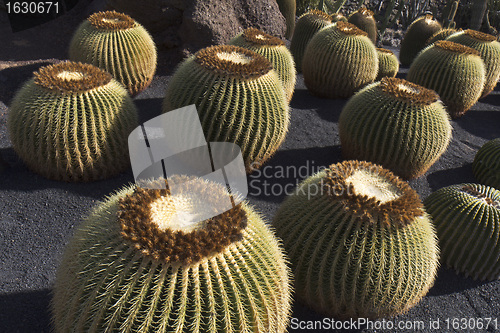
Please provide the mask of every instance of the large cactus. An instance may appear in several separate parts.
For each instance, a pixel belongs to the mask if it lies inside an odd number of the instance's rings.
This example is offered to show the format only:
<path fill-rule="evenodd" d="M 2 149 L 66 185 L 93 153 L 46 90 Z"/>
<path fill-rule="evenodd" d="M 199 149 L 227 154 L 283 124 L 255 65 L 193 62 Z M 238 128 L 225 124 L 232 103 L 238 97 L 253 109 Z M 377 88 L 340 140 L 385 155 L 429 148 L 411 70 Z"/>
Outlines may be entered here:
<path fill-rule="evenodd" d="M 348 18 L 348 22 L 353 24 L 368 34 L 368 36 L 373 43 L 376 44 L 377 36 L 377 27 L 373 12 L 368 9 L 363 7 L 356 11 L 350 14 Z"/>
<path fill-rule="evenodd" d="M 442 29 L 441 24 L 430 15 L 425 15 L 415 20 L 408 28 L 401 44 L 400 53 L 400 61 L 402 65 L 409 66 L 417 55 L 425 46 L 427 41 L 433 34 Z"/>

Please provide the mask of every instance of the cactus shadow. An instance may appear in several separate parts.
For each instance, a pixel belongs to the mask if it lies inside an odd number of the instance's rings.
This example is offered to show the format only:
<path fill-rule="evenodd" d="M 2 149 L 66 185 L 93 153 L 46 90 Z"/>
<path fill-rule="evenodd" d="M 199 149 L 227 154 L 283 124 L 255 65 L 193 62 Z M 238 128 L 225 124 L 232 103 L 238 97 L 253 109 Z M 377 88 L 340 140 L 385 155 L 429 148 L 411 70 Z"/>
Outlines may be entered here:
<path fill-rule="evenodd" d="M 347 100 L 348 99 L 338 100 L 320 98 L 313 95 L 305 89 L 295 90 L 294 96 L 291 101 L 290 106 L 295 109 L 306 110 L 313 110 L 323 119 L 330 122 L 338 122 L 339 115 Z"/>
<path fill-rule="evenodd" d="M 51 297 L 51 289 L 41 289 L 41 290 L 17 292 L 4 294 L 0 294 L 0 314 L 1 332 L 33 333 L 31 332 L 43 333 L 49 333 L 53 331 L 51 326 L 49 305 Z"/>
<path fill-rule="evenodd" d="M 471 168 L 472 163 L 468 163 L 460 167 L 442 170 L 436 171 L 428 175 L 427 178 L 429 185 L 433 192 L 441 188 L 460 183 L 475 183 L 476 181 L 472 174 Z"/>
<path fill-rule="evenodd" d="M 492 281 L 487 281 L 475 280 L 470 277 L 467 277 L 462 273 L 457 274 L 454 270 L 444 267 L 440 267 L 438 272 L 437 277 L 433 286 L 429 291 L 427 295 L 430 296 L 442 296 L 477 288 L 486 284 L 490 283 Z"/>
<path fill-rule="evenodd" d="M 163 98 L 150 98 L 148 99 L 134 99 L 134 102 L 138 109 L 139 120 L 139 124 L 142 124 L 147 121 L 162 114 L 162 104 Z"/>
<path fill-rule="evenodd" d="M 500 108 L 492 106 L 491 100 L 486 101 L 491 97 L 487 96 L 477 104 L 463 116 L 453 121 L 466 131 L 474 136 L 490 140 L 500 137 L 500 127 L 497 125 L 500 124 Z M 498 101 L 495 102 L 500 105 L 500 96 L 497 96 Z M 487 102 L 491 104 L 482 104 Z"/>
<path fill-rule="evenodd" d="M 330 325 L 334 319 L 322 314 L 316 312 L 305 305 L 298 301 L 295 301 L 293 305 L 292 312 L 293 310 L 292 318 L 293 318 L 288 330 L 288 332 L 293 333 L 297 333 L 301 332 L 308 333 L 322 333 L 326 332 L 339 333 L 353 333 L 362 332 L 362 329 L 338 329 L 328 328 L 327 324 Z M 357 322 L 356 318 L 353 322 Z"/>

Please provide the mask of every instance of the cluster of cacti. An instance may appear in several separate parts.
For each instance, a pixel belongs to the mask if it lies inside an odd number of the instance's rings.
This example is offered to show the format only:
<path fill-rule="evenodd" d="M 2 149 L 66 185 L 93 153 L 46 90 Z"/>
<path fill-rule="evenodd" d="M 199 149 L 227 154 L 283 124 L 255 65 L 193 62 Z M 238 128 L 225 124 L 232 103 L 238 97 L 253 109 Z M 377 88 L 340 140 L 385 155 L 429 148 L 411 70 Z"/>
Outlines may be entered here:
<path fill-rule="evenodd" d="M 451 35 L 457 32 L 457 30 L 455 29 L 449 28 L 447 29 L 442 29 L 433 34 L 426 42 L 426 46 L 430 45 L 437 41 L 442 40 L 444 40 Z"/>
<path fill-rule="evenodd" d="M 373 83 L 355 94 L 345 105 L 340 115 L 339 122 L 339 132 L 343 156 L 347 159 L 356 159 L 369 161 L 383 166 L 403 178 L 408 179 L 415 178 L 425 173 L 428 169 L 446 150 L 450 141 L 452 128 L 445 108 L 434 91 L 425 88 L 399 78 L 384 78 L 379 82 Z"/>
<path fill-rule="evenodd" d="M 223 141 L 237 144 L 241 149 L 247 171 L 258 168 L 276 151 L 284 139 L 289 126 L 289 113 L 286 95 L 278 74 L 266 58 L 252 51 L 232 45 L 211 46 L 201 50 L 183 62 L 174 73 L 167 89 L 163 103 L 163 113 L 195 103 L 207 142 Z"/>
<path fill-rule="evenodd" d="M 375 44 L 377 39 L 377 26 L 376 22 L 374 18 L 374 13 L 370 10 L 366 8 L 361 8 L 349 15 L 348 22 L 355 25 L 360 29 L 366 32 L 371 41 Z"/>
<path fill-rule="evenodd" d="M 278 38 L 274 37 L 254 28 L 250 28 L 237 35 L 228 44 L 242 47 L 255 52 L 263 56 L 270 61 L 274 68 L 278 73 L 283 85 L 288 101 L 291 100 L 295 87 L 296 77 L 296 72 L 294 60 L 284 41 Z"/>
<path fill-rule="evenodd" d="M 500 279 L 500 192 L 491 187 L 477 184 L 458 184 L 439 189 L 424 200 L 425 210 L 430 214 L 437 229 L 441 251 L 441 259 L 448 266 L 475 279 L 490 280 Z"/>
<path fill-rule="evenodd" d="M 347 98 L 366 85 L 374 81 L 378 72 L 378 58 L 376 49 L 366 33 L 352 24 L 340 21 L 334 24 L 324 28 L 315 34 L 308 44 L 304 55 L 302 68 L 305 85 L 310 92 L 318 97 L 335 99 L 340 98 Z"/>
<path fill-rule="evenodd" d="M 399 70 L 399 63 L 398 59 L 395 54 L 391 51 L 383 48 L 376 48 L 378 56 L 378 73 L 375 81 L 380 81 L 384 77 L 395 77 Z"/>
<path fill-rule="evenodd" d="M 500 42 L 496 41 L 494 36 L 477 31 L 468 29 L 449 36 L 446 40 L 464 45 L 478 51 L 485 65 L 485 84 L 480 98 L 484 97 L 493 91 L 500 77 Z"/>
<path fill-rule="evenodd" d="M 296 0 L 277 0 L 277 3 L 280 11 L 284 17 L 286 21 L 286 28 L 285 37 L 286 39 L 290 39 L 292 37 L 295 25 L 296 13 Z"/>
<path fill-rule="evenodd" d="M 280 244 L 261 217 L 244 201 L 224 213 L 200 222 L 184 221 L 185 215 L 189 217 L 227 195 L 225 186 L 197 179 L 173 178 L 177 184 L 183 183 L 176 195 L 171 195 L 170 190 L 151 190 L 133 186 L 122 189 L 95 208 L 84 220 L 67 247 L 57 273 L 51 307 L 55 332 L 153 332 L 158 333 L 175 332 L 212 333 L 225 332 L 285 332 L 289 321 L 291 302 L 290 271 Z"/>
<path fill-rule="evenodd" d="M 150 35 L 142 26 L 127 15 L 113 11 L 107 11 L 93 14 L 79 26 L 71 41 L 69 55 L 71 60 L 92 64 L 111 73 L 115 79 L 124 85 L 132 96 L 136 95 L 148 86 L 151 82 L 156 69 L 157 54 L 155 45 Z"/>
<path fill-rule="evenodd" d="M 401 43 L 399 59 L 402 65 L 409 66 L 417 55 L 425 46 L 427 41 L 433 34 L 442 29 L 441 24 L 430 15 L 426 15 L 415 20 L 408 28 Z"/>
<path fill-rule="evenodd" d="M 475 178 L 482 184 L 493 187 L 500 190 L 500 138 L 491 140 L 484 144 L 478 151 L 475 156 L 472 166 L 472 171 Z"/>
<path fill-rule="evenodd" d="M 440 98 L 445 104 L 450 115 L 454 118 L 460 117 L 475 104 L 480 97 L 485 83 L 485 67 L 478 51 L 460 44 L 446 40 L 436 42 L 421 51 L 412 63 L 407 74 L 407 80 L 435 91 L 439 94 Z"/>
<path fill-rule="evenodd" d="M 435 230 L 417 194 L 408 184 L 381 167 L 367 162 L 345 161 L 334 165 L 308 178 L 300 184 L 295 192 L 284 201 L 273 220 L 277 233 L 282 239 L 290 258 L 297 297 L 314 309 L 337 319 L 362 317 L 373 318 L 396 315 L 405 312 L 422 298 L 433 284 L 437 272 L 439 255 Z"/>
<path fill-rule="evenodd" d="M 14 98 L 8 116 L 8 127 L 14 150 L 32 171 L 50 179 L 69 181 L 93 181 L 112 177 L 130 168 L 128 148 L 128 135 L 139 124 L 136 108 L 126 90 L 108 73 L 92 65 L 70 62 L 64 62 L 41 68 L 20 90 Z"/>
<path fill-rule="evenodd" d="M 316 10 L 311 10 L 298 18 L 290 44 L 290 51 L 295 61 L 297 73 L 302 71 L 302 61 L 307 45 L 315 33 L 327 26 L 332 24 L 332 17 L 322 11 Z"/>

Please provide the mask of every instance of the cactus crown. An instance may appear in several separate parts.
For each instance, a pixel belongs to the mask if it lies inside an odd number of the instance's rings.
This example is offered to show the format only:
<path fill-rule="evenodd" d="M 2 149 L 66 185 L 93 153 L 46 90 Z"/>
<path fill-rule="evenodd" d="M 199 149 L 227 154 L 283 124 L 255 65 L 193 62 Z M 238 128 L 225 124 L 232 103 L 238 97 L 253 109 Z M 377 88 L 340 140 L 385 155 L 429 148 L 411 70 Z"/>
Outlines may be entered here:
<path fill-rule="evenodd" d="M 373 222 L 380 219 L 387 225 L 393 224 L 404 227 L 412 223 L 418 217 L 424 215 L 423 206 L 417 193 L 405 182 L 383 167 L 364 161 L 345 161 L 331 166 L 325 170 L 326 174 L 321 181 L 322 186 L 329 196 L 336 200 L 341 200 L 345 208 L 364 222 Z"/>
<path fill-rule="evenodd" d="M 368 34 L 364 31 L 360 29 L 356 26 L 353 24 L 346 22 L 340 21 L 338 22 L 337 23 L 337 29 L 345 35 L 347 36 L 352 35 L 368 36 Z"/>
<path fill-rule="evenodd" d="M 91 15 L 87 19 L 91 25 L 97 29 L 106 30 L 114 30 L 112 31 L 120 30 L 124 30 L 129 29 L 135 27 L 136 23 L 130 16 L 114 11 L 108 11 L 104 12 L 98 12 Z"/>
<path fill-rule="evenodd" d="M 479 56 L 481 55 L 480 52 L 474 49 L 461 44 L 455 43 L 450 41 L 442 40 L 441 40 L 434 43 L 434 46 L 447 51 L 463 54 L 467 54 Z"/>
<path fill-rule="evenodd" d="M 273 67 L 269 60 L 262 56 L 252 51 L 237 46 L 227 45 L 218 45 L 205 48 L 196 53 L 194 61 L 206 69 L 211 71 L 219 75 L 224 75 L 249 79 L 260 77 L 268 73 Z"/>
<path fill-rule="evenodd" d="M 475 189 L 471 186 L 470 185 L 466 185 L 461 188 L 461 191 L 470 195 L 471 195 L 476 198 L 482 200 L 487 204 L 495 208 L 500 209 L 500 202 L 492 199 L 493 198 L 488 197 L 483 193 Z"/>
<path fill-rule="evenodd" d="M 464 35 L 465 34 L 479 41 L 487 42 L 491 42 L 496 40 L 496 38 L 492 35 L 482 32 L 470 29 L 468 29 L 464 31 Z"/>
<path fill-rule="evenodd" d="M 196 263 L 208 255 L 220 252 L 232 243 L 242 239 L 242 231 L 247 225 L 247 217 L 240 204 L 217 216 L 197 223 L 191 223 L 186 220 L 187 215 L 196 214 L 201 206 L 206 209 L 214 206 L 214 198 L 220 198 L 226 188 L 199 180 L 187 182 L 187 177 L 183 176 L 178 178 L 184 181 L 176 195 L 172 195 L 167 185 L 167 189 L 143 189 L 139 187 L 131 194 L 119 199 L 118 222 L 121 227 L 121 234 L 124 239 L 132 243 L 134 247 L 145 255 L 166 262 L 180 262 L 188 265 Z"/>
<path fill-rule="evenodd" d="M 335 22 L 342 20 L 347 20 L 343 14 L 339 12 L 340 13 L 334 13 L 331 15 L 331 19 L 334 23 Z"/>
<path fill-rule="evenodd" d="M 376 50 L 381 52 L 383 53 L 392 54 L 390 55 L 394 54 L 393 52 L 387 49 L 383 48 L 376 48 Z"/>
<path fill-rule="evenodd" d="M 265 33 L 255 28 L 249 28 L 244 31 L 243 36 L 246 41 L 253 44 L 260 45 L 277 46 L 281 46 L 286 45 L 284 41 L 278 38 Z"/>
<path fill-rule="evenodd" d="M 320 10 L 314 9 L 309 11 L 305 14 L 310 15 L 312 15 L 320 19 L 322 19 L 329 22 L 332 22 L 332 17 L 326 13 Z"/>
<path fill-rule="evenodd" d="M 34 72 L 34 80 L 35 84 L 50 90 L 67 93 L 82 92 L 91 90 L 107 84 L 111 81 L 112 77 L 109 73 L 92 65 L 68 61 L 57 64 L 42 67 L 36 72 Z"/>
<path fill-rule="evenodd" d="M 380 82 L 380 86 L 383 92 L 411 104 L 424 105 L 430 105 L 435 102 L 439 100 L 439 97 L 434 91 L 408 81 L 398 78 L 393 78 L 383 77 Z"/>
<path fill-rule="evenodd" d="M 363 7 L 364 8 L 360 8 L 357 12 L 361 14 L 366 17 L 373 17 L 374 15 L 374 13 L 372 11 L 368 9 Z"/>

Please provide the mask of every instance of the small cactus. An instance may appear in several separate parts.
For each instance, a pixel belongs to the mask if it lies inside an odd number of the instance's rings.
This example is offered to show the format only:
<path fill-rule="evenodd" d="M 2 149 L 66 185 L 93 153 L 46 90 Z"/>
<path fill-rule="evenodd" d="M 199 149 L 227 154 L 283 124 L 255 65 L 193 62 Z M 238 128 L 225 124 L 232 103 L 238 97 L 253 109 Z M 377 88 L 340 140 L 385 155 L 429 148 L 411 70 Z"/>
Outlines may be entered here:
<path fill-rule="evenodd" d="M 378 72 L 378 58 L 376 49 L 366 33 L 352 24 L 340 21 L 332 25 L 326 27 L 316 33 L 308 44 L 303 60 L 302 70 L 306 87 L 315 96 L 334 99 L 347 98 L 366 85 L 374 81 Z"/>
<path fill-rule="evenodd" d="M 425 210 L 430 214 L 437 229 L 442 261 L 447 266 L 454 269 L 458 273 L 462 273 L 475 279 L 488 280 L 495 280 L 500 279 L 500 238 L 499 234 L 500 224 L 500 192 L 491 187 L 477 184 L 458 184 L 439 189 L 424 200 Z"/>
<path fill-rule="evenodd" d="M 417 194 L 408 184 L 381 167 L 367 162 L 345 161 L 334 165 L 304 180 L 293 194 L 286 199 L 280 207 L 273 221 L 278 235 L 283 239 L 284 246 L 289 255 L 293 273 L 297 298 L 317 311 L 337 319 L 354 318 L 377 318 L 401 314 L 419 302 L 433 284 L 438 268 L 439 252 L 434 227 Z"/>
<path fill-rule="evenodd" d="M 157 60 L 156 47 L 150 35 L 142 26 L 127 15 L 113 11 L 107 11 L 93 14 L 79 26 L 72 39 L 69 52 L 70 60 L 92 64 L 111 73 L 115 79 L 124 85 L 133 97 L 146 88 L 151 82 L 155 73 Z"/>
<path fill-rule="evenodd" d="M 415 178 L 425 173 L 428 169 L 446 150 L 451 138 L 452 129 L 447 112 L 436 93 L 428 89 L 398 78 L 384 78 L 379 82 L 373 83 L 357 93 L 346 103 L 340 115 L 339 122 L 339 132 L 343 156 L 347 159 L 356 159 L 369 161 L 382 165 L 404 179 Z"/>
<path fill-rule="evenodd" d="M 378 73 L 375 81 L 380 81 L 384 77 L 394 77 L 397 75 L 399 68 L 399 63 L 398 59 L 395 54 L 391 51 L 383 48 L 376 48 L 378 56 Z"/>
<path fill-rule="evenodd" d="M 493 91 L 500 77 L 500 43 L 496 41 L 494 36 L 477 31 L 468 29 L 449 36 L 446 40 L 464 45 L 479 51 L 482 59 L 485 65 L 485 85 L 480 98 L 487 96 L 492 91 Z"/>
<path fill-rule="evenodd" d="M 361 8 L 351 14 L 350 14 L 347 21 L 352 24 L 356 25 L 360 29 L 366 32 L 371 41 L 376 45 L 377 35 L 377 27 L 376 22 L 374 18 L 374 13 L 370 10 L 366 8 Z"/>
<path fill-rule="evenodd" d="M 302 70 L 302 61 L 307 45 L 315 33 L 322 29 L 324 27 L 332 24 L 332 17 L 329 15 L 319 10 L 311 10 L 298 18 L 290 44 L 290 51 L 293 56 L 296 65 L 296 69 L 299 74 Z"/>
<path fill-rule="evenodd" d="M 441 24 L 430 15 L 425 15 L 415 20 L 408 28 L 401 43 L 400 54 L 400 61 L 402 65 L 409 66 L 417 55 L 425 46 L 428 39 L 435 33 L 442 29 Z"/>
<path fill-rule="evenodd" d="M 218 216 L 194 223 L 189 218 L 213 205 L 214 201 L 227 195 L 225 186 L 197 179 L 189 179 L 184 176 L 172 176 L 176 183 L 183 183 L 174 196 L 169 189 L 153 190 L 133 186 L 124 188 L 101 203 L 85 218 L 68 245 L 56 274 L 56 279 L 51 307 L 55 332 L 153 332 L 157 333 L 178 332 L 208 333 L 259 332 L 281 333 L 286 331 L 291 311 L 290 271 L 279 242 L 257 212 L 244 201 Z"/>
<path fill-rule="evenodd" d="M 415 59 L 409 69 L 407 76 L 407 80 L 436 91 L 446 106 L 448 111 L 453 118 L 460 117 L 475 104 L 480 97 L 485 83 L 485 67 L 478 51 L 460 44 L 445 40 L 446 41 L 438 41 L 424 49 Z"/>
<path fill-rule="evenodd" d="M 128 147 L 128 135 L 138 124 L 137 110 L 126 90 L 108 73 L 92 65 L 70 62 L 65 62 L 40 68 L 33 78 L 26 83 L 14 97 L 8 117 L 8 127 L 14 150 L 31 170 L 47 178 L 74 182 L 99 180 L 115 176 L 127 170 L 130 166 Z"/>
<path fill-rule="evenodd" d="M 175 72 L 168 86 L 163 103 L 163 113 L 193 104 L 196 106 L 207 142 L 231 142 L 237 144 L 241 149 L 247 172 L 257 169 L 276 151 L 286 136 L 289 123 L 289 111 L 285 92 L 278 74 L 266 58 L 252 51 L 232 45 L 221 45 L 202 49 L 182 63 Z"/>
<path fill-rule="evenodd" d="M 292 98 L 295 87 L 296 77 L 296 72 L 294 60 L 284 41 L 278 38 L 274 37 L 254 28 L 250 28 L 235 36 L 228 44 L 242 47 L 255 52 L 263 56 L 270 61 L 274 68 L 278 73 L 283 84 L 288 102 Z"/>
<path fill-rule="evenodd" d="M 475 156 L 472 166 L 472 171 L 475 178 L 482 184 L 493 187 L 500 191 L 500 138 L 497 138 L 486 143 L 479 149 Z"/>
<path fill-rule="evenodd" d="M 292 37 L 295 25 L 296 13 L 296 0 L 277 0 L 277 3 L 280 11 L 284 17 L 286 21 L 286 28 L 285 37 L 286 39 L 290 39 Z"/>

